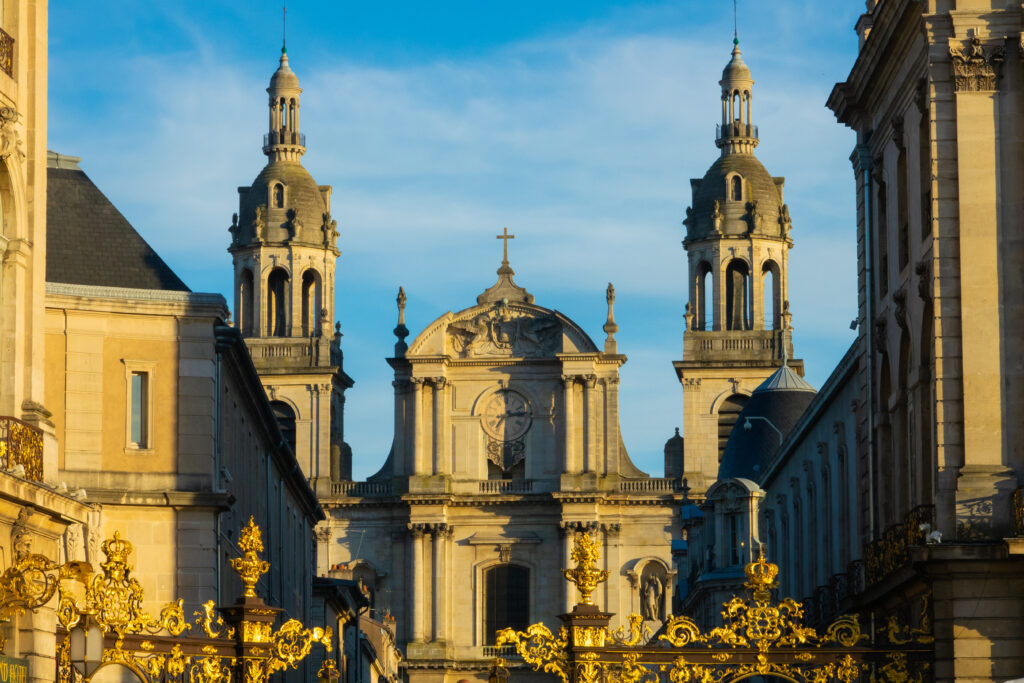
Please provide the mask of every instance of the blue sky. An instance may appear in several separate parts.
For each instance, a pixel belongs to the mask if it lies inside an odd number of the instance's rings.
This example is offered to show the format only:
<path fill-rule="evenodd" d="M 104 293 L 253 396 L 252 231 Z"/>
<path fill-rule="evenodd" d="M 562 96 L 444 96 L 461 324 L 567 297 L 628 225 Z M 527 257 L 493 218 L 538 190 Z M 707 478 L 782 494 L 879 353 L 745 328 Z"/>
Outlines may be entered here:
<path fill-rule="evenodd" d="M 502 244 L 493 238 L 506 224 L 517 237 L 509 249 L 518 280 L 544 305 L 569 315 L 600 341 L 606 283 L 615 283 L 619 349 L 631 358 L 622 371 L 622 431 L 636 464 L 660 477 L 664 442 L 681 423 L 682 394 L 670 363 L 681 356 L 686 273 L 680 222 L 690 198 L 689 178 L 701 176 L 718 155 L 712 138 L 720 112 L 717 82 L 731 50 L 733 4 L 727 0 L 679 0 L 675 2 L 527 1 L 504 3 L 465 0 L 436 3 L 293 2 L 288 11 L 288 56 L 304 88 L 301 126 L 309 141 L 304 163 L 320 183 L 334 185 L 333 210 L 341 233 L 336 296 L 347 371 L 356 381 L 346 405 L 346 436 L 354 451 L 357 478 L 377 470 L 391 445 L 393 397 L 386 357 L 393 351 L 396 289 L 403 284 L 409 296 L 407 319 L 413 334 L 445 311 L 465 308 L 494 281 Z M 228 293 L 232 281 L 227 227 L 237 206 L 237 186 L 249 184 L 266 162 L 259 149 L 266 122 L 265 87 L 278 58 L 281 36 L 279 3 L 100 1 L 91 3 L 50 3 L 50 149 L 83 157 L 82 167 L 193 290 Z M 790 293 L 797 355 L 806 361 L 808 380 L 819 387 L 854 338 L 848 322 L 856 316 L 854 186 L 848 158 L 855 140 L 823 106 L 834 82 L 845 79 L 857 51 L 853 25 L 864 3 L 781 0 L 772 3 L 740 0 L 740 44 L 755 79 L 754 120 L 761 127 L 759 157 L 773 174 L 786 176 L 786 198 L 793 216 L 795 248 L 790 255 Z"/>

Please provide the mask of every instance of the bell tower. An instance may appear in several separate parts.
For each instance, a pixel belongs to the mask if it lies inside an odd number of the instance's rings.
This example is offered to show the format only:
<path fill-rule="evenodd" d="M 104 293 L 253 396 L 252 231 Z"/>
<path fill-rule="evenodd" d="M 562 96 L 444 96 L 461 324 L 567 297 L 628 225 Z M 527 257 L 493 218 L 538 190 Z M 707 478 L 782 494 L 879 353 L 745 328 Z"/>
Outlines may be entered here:
<path fill-rule="evenodd" d="M 759 143 L 758 127 L 753 123 L 752 95 L 754 82 L 735 39 L 731 57 L 720 80 L 722 117 L 716 128 L 716 144 L 721 153 L 702 179 L 691 179 L 692 203 L 686 211 L 684 247 L 688 266 L 688 301 L 686 305 L 683 360 L 673 363 L 684 390 L 684 474 L 695 491 L 705 490 L 715 479 L 725 444 L 738 415 L 752 391 L 789 357 L 789 365 L 803 375 L 803 361 L 792 359 L 792 331 L 788 300 L 788 251 L 792 247 L 790 214 L 783 200 L 784 177 L 773 177 L 753 154 Z"/>
<path fill-rule="evenodd" d="M 343 437 L 344 391 L 354 383 L 343 371 L 339 323 L 333 329 L 335 264 L 339 255 L 337 223 L 331 216 L 331 186 L 318 184 L 300 162 L 307 149 L 305 137 L 300 131 L 300 84 L 291 68 L 284 48 L 269 85 L 269 126 L 261 148 L 269 161 L 250 186 L 239 187 L 239 210 L 230 227 L 234 277 L 235 324 L 240 328 L 287 441 L 318 495 L 329 495 L 332 483 L 351 477 L 351 455 Z"/>

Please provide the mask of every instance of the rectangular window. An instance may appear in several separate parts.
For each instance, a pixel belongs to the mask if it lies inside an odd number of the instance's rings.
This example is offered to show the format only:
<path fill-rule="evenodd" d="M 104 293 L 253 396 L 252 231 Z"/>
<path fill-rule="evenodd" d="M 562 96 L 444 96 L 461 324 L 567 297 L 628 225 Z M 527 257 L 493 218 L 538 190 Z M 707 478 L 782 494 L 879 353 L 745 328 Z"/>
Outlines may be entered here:
<path fill-rule="evenodd" d="M 130 446 L 134 448 L 143 449 L 150 447 L 148 429 L 149 391 L 149 372 L 133 371 L 130 376 L 130 395 L 129 399 L 130 413 Z"/>
<path fill-rule="evenodd" d="M 740 564 L 741 548 L 739 534 L 739 524 L 738 515 L 733 514 L 729 516 L 730 550 L 730 565 L 735 566 Z"/>

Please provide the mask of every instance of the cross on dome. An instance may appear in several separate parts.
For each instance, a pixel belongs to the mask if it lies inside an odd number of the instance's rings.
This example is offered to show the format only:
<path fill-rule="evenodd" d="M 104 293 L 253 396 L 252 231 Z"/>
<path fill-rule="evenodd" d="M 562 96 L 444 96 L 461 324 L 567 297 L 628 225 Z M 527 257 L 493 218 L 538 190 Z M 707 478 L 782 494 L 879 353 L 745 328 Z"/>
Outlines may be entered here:
<path fill-rule="evenodd" d="M 496 239 L 504 240 L 503 247 L 503 265 L 508 265 L 508 239 L 514 239 L 516 235 L 509 235 L 507 227 L 504 227 L 502 235 L 497 235 Z"/>

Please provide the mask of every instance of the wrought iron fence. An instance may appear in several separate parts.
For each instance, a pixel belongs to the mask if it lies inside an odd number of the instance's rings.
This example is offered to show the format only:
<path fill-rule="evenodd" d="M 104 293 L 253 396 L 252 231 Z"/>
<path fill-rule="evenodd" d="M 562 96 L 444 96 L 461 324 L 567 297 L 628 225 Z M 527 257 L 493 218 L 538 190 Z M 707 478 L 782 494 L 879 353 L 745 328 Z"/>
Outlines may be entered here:
<path fill-rule="evenodd" d="M 19 472 L 19 476 L 34 481 L 41 481 L 43 473 L 43 435 L 40 430 L 27 423 L 12 417 L 0 416 L 0 465 L 6 469 L 17 469 L 20 465 L 24 470 L 24 475 Z"/>

